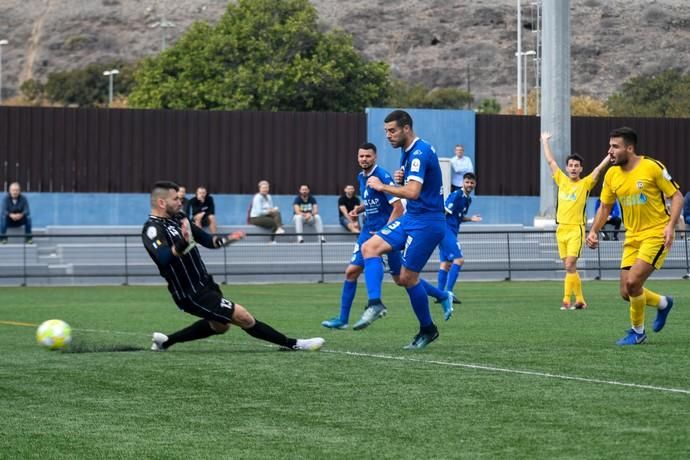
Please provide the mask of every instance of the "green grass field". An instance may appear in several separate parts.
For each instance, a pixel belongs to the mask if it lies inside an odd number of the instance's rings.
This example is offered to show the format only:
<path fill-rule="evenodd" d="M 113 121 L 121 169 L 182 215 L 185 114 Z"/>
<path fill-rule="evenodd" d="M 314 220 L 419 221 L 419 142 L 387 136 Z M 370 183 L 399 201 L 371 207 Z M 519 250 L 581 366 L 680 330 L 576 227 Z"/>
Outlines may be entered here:
<path fill-rule="evenodd" d="M 194 320 L 176 309 L 164 287 L 0 288 L 0 458 L 175 458 L 290 459 L 525 458 L 613 459 L 626 458 L 686 459 L 690 454 L 690 287 L 687 281 L 651 281 L 649 288 L 676 296 L 676 304 L 665 330 L 657 335 L 650 330 L 655 311 L 647 309 L 648 342 L 640 346 L 618 348 L 614 343 L 628 327 L 628 305 L 617 297 L 617 282 L 585 282 L 588 311 L 560 311 L 560 282 L 460 282 L 458 291 L 463 303 L 449 322 L 443 323 L 439 305 L 431 305 L 442 336 L 421 352 L 403 350 L 418 328 L 403 290 L 387 283 L 383 291 L 390 314 L 364 331 L 330 331 L 321 327 L 319 322 L 336 314 L 340 296 L 339 284 L 255 285 L 223 287 L 226 296 L 248 307 L 257 317 L 294 337 L 325 336 L 327 343 L 321 353 L 281 352 L 233 327 L 226 335 L 176 346 L 166 353 L 148 352 L 151 331 L 172 332 Z M 36 346 L 35 325 L 48 318 L 62 318 L 74 328 L 73 337 L 83 353 L 50 352 Z M 357 320 L 366 296 L 362 282 L 350 322 Z"/>

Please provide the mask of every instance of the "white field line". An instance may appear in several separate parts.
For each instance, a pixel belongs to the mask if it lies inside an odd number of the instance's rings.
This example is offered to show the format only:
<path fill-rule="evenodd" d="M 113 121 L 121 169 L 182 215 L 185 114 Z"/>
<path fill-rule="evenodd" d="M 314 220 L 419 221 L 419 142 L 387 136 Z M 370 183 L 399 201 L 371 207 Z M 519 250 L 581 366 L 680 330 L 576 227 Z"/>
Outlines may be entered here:
<path fill-rule="evenodd" d="M 407 356 L 396 356 L 390 355 L 325 349 L 320 352 L 357 357 L 393 361 L 408 362 L 455 368 L 473 369 L 491 372 L 521 375 L 596 384 L 608 385 L 650 390 L 662 392 L 690 395 L 690 389 L 673 388 L 616 381 L 564 375 L 545 372 L 515 369 L 478 364 L 442 361 L 430 359 L 425 359 Z M 141 336 L 141 333 L 95 329 L 85 329 L 81 328 L 72 330 L 87 332 L 122 335 Z M 8 321 L 0 321 L 0 324 L 22 326 L 38 326 L 33 324 Z M 205 339 L 210 342 L 221 343 L 226 341 Z M 275 346 L 267 344 L 263 346 L 275 348 Z"/>

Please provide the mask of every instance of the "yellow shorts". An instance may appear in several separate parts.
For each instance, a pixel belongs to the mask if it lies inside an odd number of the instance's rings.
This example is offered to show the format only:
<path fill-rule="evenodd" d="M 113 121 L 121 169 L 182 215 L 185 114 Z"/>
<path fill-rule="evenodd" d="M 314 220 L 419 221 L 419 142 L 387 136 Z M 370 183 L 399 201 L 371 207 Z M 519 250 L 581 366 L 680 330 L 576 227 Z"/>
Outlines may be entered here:
<path fill-rule="evenodd" d="M 584 232 L 584 225 L 560 224 L 557 229 L 556 235 L 558 246 L 559 256 L 562 260 L 567 257 L 575 257 L 579 258 L 583 247 L 585 237 Z"/>
<path fill-rule="evenodd" d="M 623 247 L 623 251 L 620 268 L 630 268 L 638 258 L 652 265 L 656 270 L 661 268 L 668 253 L 668 249 L 664 247 L 663 229 L 653 234 L 645 233 L 634 235 L 626 235 Z"/>

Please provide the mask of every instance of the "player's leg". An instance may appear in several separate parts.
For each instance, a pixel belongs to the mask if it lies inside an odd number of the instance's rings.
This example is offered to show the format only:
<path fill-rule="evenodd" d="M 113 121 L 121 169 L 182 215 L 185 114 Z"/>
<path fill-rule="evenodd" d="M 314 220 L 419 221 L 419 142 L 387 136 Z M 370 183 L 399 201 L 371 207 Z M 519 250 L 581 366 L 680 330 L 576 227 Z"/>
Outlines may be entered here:
<path fill-rule="evenodd" d="M 361 248 L 364 266 L 364 274 L 368 297 L 368 301 L 367 306 L 361 317 L 353 326 L 353 330 L 360 330 L 367 327 L 376 320 L 386 315 L 387 310 L 381 299 L 382 286 L 384 271 L 383 261 L 381 256 L 392 251 L 391 245 L 378 234 L 370 238 L 363 244 Z"/>
<path fill-rule="evenodd" d="M 455 243 L 456 251 L 451 254 L 453 258 L 453 262 L 449 272 L 447 284 L 447 291 L 454 292 L 454 288 L 464 263 L 464 257 L 460 243 L 456 239 Z M 457 296 L 454 296 L 454 303 L 460 303 L 460 301 L 455 302 Z"/>
<path fill-rule="evenodd" d="M 661 269 L 669 250 L 663 246 L 663 238 L 657 235 L 652 236 L 644 235 L 641 239 L 639 251 L 637 256 L 639 260 L 651 265 L 655 269 Z M 674 302 L 673 297 L 666 295 L 661 295 L 647 288 L 643 287 L 645 297 L 646 305 L 652 307 L 657 308 L 657 313 L 652 328 L 656 332 L 661 331 L 665 326 L 667 317 L 673 306 Z"/>
<path fill-rule="evenodd" d="M 358 279 L 362 272 L 363 268 L 360 255 L 360 262 L 358 265 L 354 259 L 345 270 L 345 278 L 341 293 L 340 311 L 339 316 L 321 322 L 322 326 L 333 329 L 346 329 L 348 326 L 350 312 L 356 293 Z"/>
<path fill-rule="evenodd" d="M 568 250 L 567 243 L 568 243 L 567 236 L 567 232 L 565 226 L 559 225 L 556 231 L 556 237 L 559 257 L 563 262 L 565 270 L 565 262 Z M 568 276 L 568 273 L 566 269 L 566 274 L 564 278 L 564 291 L 562 301 L 561 310 L 566 310 L 570 309 L 571 296 L 572 292 L 572 278 Z"/>
<path fill-rule="evenodd" d="M 436 247 L 444 239 L 445 229 L 439 226 L 427 225 L 415 227 L 406 229 L 405 248 L 403 252 L 403 267 L 400 277 L 401 283 L 405 286 L 413 310 L 419 322 L 420 327 L 419 331 L 410 344 L 405 347 L 408 349 L 415 349 L 424 348 L 438 337 L 438 331 L 432 320 L 426 291 L 419 281 L 419 274 Z"/>
<path fill-rule="evenodd" d="M 585 236 L 585 227 L 582 225 L 571 229 L 571 237 L 568 244 L 568 253 L 566 259 L 566 271 L 571 274 L 572 279 L 571 282 L 572 290 L 575 296 L 575 300 L 574 309 L 583 309 L 587 307 L 584 297 L 581 279 L 577 270 L 577 262 L 584 246 Z"/>
<path fill-rule="evenodd" d="M 449 273 L 451 266 L 451 262 L 442 260 L 440 264 L 439 269 L 437 276 L 437 288 L 441 290 L 445 290 Z"/>

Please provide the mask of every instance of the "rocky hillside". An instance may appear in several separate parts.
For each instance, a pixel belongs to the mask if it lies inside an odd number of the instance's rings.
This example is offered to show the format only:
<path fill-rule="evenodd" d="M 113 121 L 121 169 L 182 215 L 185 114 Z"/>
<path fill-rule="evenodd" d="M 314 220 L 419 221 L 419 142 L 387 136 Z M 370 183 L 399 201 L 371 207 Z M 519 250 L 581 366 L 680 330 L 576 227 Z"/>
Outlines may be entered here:
<path fill-rule="evenodd" d="M 356 45 L 368 58 L 389 62 L 395 75 L 413 83 L 422 83 L 430 87 L 443 86 L 466 87 L 469 72 L 471 90 L 479 99 L 492 97 L 507 105 L 515 92 L 516 0 L 409 0 L 405 2 L 386 0 L 313 0 L 324 29 L 341 28 L 354 35 Z M 16 95 L 20 83 L 29 78 L 44 79 L 49 72 L 80 67 L 89 63 L 118 58 L 133 60 L 158 52 L 161 48 L 165 31 L 168 45 L 181 35 L 189 24 L 197 20 L 215 22 L 224 11 L 228 0 L 1 0 L 0 5 L 0 38 L 11 42 L 2 49 L 3 97 Z M 618 88 L 620 83 L 635 75 L 653 73 L 669 67 L 689 70 L 688 49 L 690 45 L 690 2 L 682 0 L 571 0 L 572 93 L 605 98 Z M 533 17 L 527 5 L 523 10 L 523 41 L 525 50 L 534 48 Z M 162 20 L 176 25 L 165 29 L 159 27 Z M 531 63 L 528 78 L 533 81 Z"/>

